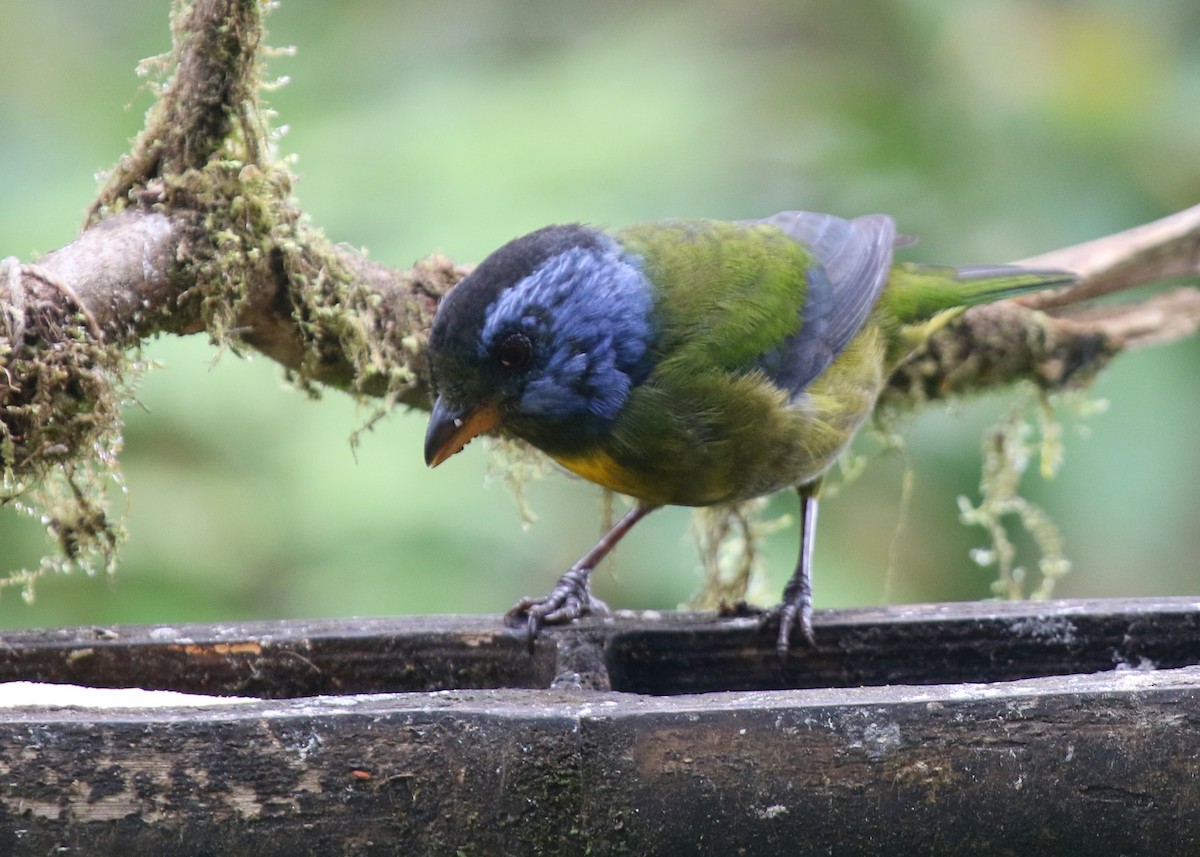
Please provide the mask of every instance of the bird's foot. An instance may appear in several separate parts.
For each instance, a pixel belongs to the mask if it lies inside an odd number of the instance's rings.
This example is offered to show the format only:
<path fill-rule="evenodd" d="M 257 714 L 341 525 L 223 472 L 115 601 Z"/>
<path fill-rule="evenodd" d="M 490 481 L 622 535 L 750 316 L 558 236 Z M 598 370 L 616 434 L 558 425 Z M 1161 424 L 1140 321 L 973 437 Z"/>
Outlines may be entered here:
<path fill-rule="evenodd" d="M 589 576 L 592 569 L 577 565 L 564 574 L 549 594 L 539 598 L 525 597 L 506 613 L 505 620 L 510 627 L 525 627 L 531 645 L 545 625 L 564 624 L 587 615 L 605 615 L 609 613 L 607 605 L 591 593 Z"/>
<path fill-rule="evenodd" d="M 763 613 L 761 627 L 772 626 L 778 619 L 778 630 L 776 638 L 776 649 L 780 659 L 785 659 L 789 653 L 793 631 L 798 628 L 804 645 L 809 648 L 815 647 L 816 643 L 812 622 L 813 610 L 811 597 L 788 598 L 788 593 L 785 593 L 785 601 Z"/>

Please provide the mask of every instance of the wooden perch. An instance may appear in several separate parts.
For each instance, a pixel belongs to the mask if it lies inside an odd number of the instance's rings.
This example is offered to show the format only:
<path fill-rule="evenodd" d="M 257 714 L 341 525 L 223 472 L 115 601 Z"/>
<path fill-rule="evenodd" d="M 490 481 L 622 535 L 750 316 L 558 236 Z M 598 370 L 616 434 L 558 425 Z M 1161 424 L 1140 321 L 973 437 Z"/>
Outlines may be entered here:
<path fill-rule="evenodd" d="M 1120 601 L 964 604 L 818 613 L 816 650 L 799 652 L 783 667 L 756 620 L 693 615 L 626 615 L 548 631 L 532 651 L 497 618 L 430 618 L 12 632 L 0 636 L 0 679 L 184 690 L 225 698 L 104 697 L 28 684 L 0 684 L 0 851 L 16 856 L 65 849 L 96 855 L 214 854 L 292 857 L 298 854 L 699 854 L 1148 855 L 1193 853 L 1200 845 L 1200 790 L 1194 774 L 1200 736 L 1192 721 L 1200 695 L 1200 606 L 1194 598 Z"/>

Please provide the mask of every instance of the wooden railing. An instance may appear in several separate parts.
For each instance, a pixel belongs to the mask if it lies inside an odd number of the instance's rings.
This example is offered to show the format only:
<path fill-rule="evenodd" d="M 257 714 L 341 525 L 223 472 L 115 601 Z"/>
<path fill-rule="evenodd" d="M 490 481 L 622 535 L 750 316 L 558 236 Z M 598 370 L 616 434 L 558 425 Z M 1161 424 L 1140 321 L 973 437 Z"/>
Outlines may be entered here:
<path fill-rule="evenodd" d="M 956 604 L 818 613 L 818 646 L 779 662 L 770 636 L 754 619 L 672 614 L 623 615 L 550 631 L 532 648 L 493 617 L 442 617 L 20 631 L 0 634 L 0 685 L 0 854 L 174 855 L 487 854 L 1186 855 L 1200 848 L 1200 598 L 1121 601 Z M 52 689 L 28 682 L 186 691 L 206 698 Z"/>

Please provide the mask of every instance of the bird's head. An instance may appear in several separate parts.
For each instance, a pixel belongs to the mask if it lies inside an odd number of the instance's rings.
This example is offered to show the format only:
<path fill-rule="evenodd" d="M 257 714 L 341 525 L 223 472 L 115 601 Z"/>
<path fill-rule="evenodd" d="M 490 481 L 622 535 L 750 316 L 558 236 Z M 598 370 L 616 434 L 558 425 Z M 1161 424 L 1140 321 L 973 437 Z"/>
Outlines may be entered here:
<path fill-rule="evenodd" d="M 652 293 L 638 260 L 623 253 L 619 244 L 606 234 L 577 225 L 548 227 L 510 242 L 492 254 L 445 296 L 437 311 L 427 349 L 437 396 L 426 436 L 425 461 L 434 467 L 462 449 L 476 435 L 494 429 L 503 430 L 552 454 L 582 451 L 597 440 L 616 416 L 631 389 L 649 373 Z"/>

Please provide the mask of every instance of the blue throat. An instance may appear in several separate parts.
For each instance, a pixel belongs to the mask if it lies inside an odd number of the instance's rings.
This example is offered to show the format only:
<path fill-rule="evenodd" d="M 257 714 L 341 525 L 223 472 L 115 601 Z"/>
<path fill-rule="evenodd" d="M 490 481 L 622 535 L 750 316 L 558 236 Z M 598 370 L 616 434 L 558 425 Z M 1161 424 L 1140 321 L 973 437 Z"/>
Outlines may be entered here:
<path fill-rule="evenodd" d="M 596 443 L 616 417 L 633 387 L 645 379 L 653 365 L 649 346 L 653 333 L 653 293 L 638 260 L 624 255 L 619 245 L 605 235 L 593 246 L 576 246 L 550 257 L 517 284 L 501 293 L 488 309 L 481 339 L 486 345 L 519 330 L 538 347 L 538 361 L 522 391 L 514 413 L 505 415 L 505 423 L 511 432 L 550 453 L 578 452 Z"/>

